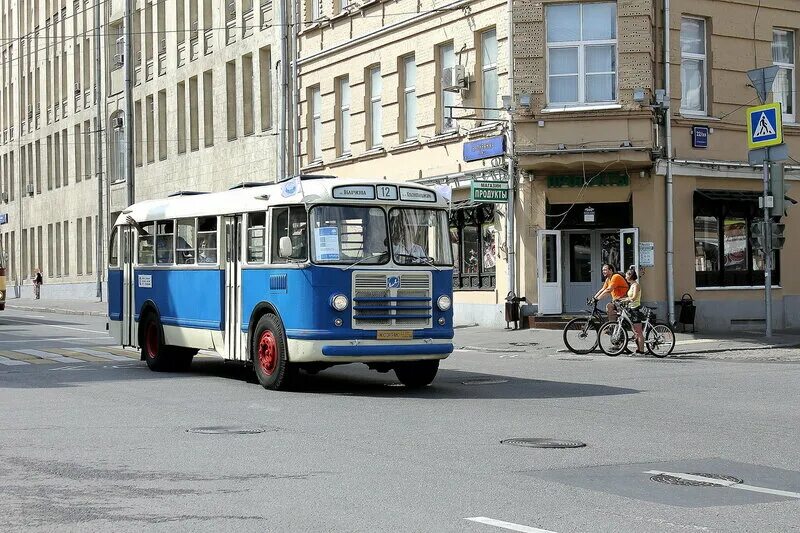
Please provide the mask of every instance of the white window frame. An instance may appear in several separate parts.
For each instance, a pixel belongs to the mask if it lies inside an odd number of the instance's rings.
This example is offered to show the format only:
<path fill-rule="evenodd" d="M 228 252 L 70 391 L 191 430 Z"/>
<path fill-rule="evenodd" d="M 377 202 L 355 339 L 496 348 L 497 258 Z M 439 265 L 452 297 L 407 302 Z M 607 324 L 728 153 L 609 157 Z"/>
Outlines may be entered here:
<path fill-rule="evenodd" d="M 322 0 L 310 0 L 310 9 L 312 22 L 318 20 L 323 17 L 322 6 Z"/>
<path fill-rule="evenodd" d="M 618 103 L 619 97 L 619 58 L 617 13 L 615 20 L 614 34 L 618 37 L 613 39 L 595 40 L 561 41 L 550 43 L 545 32 L 546 52 L 547 104 L 548 108 L 597 107 L 605 107 L 609 105 Z M 614 49 L 613 53 L 615 70 L 606 72 L 594 72 L 590 74 L 614 74 L 614 96 L 613 100 L 590 102 L 586 102 L 586 80 L 585 49 L 591 47 L 610 46 Z M 554 49 L 573 49 L 578 49 L 578 94 L 578 100 L 574 102 L 551 102 L 550 98 L 552 94 L 550 83 L 551 78 L 550 69 L 551 65 L 550 58 L 550 51 Z M 577 4 L 580 8 L 578 21 L 581 26 L 581 36 L 583 33 L 582 23 L 583 17 L 583 9 L 586 3 L 582 2 Z M 566 76 L 572 76 L 572 74 L 557 74 L 553 77 Z M 545 20 L 547 25 L 547 12 L 545 12 Z M 599 2 L 611 4 L 616 2 Z M 570 5 L 568 4 L 551 4 L 555 5 Z"/>
<path fill-rule="evenodd" d="M 368 101 L 368 121 L 369 133 L 368 137 L 369 149 L 373 149 L 381 147 L 383 143 L 382 132 L 382 84 L 381 69 L 380 64 L 367 68 L 367 76 L 369 92 Z M 377 88 L 373 82 L 374 77 L 377 76 L 380 81 Z"/>
<path fill-rule="evenodd" d="M 351 116 L 350 112 L 351 106 L 351 94 L 349 80 L 349 76 L 343 76 L 337 79 L 337 103 L 338 105 L 336 127 L 337 125 L 338 156 L 346 156 L 351 154 L 351 138 L 350 134 Z"/>
<path fill-rule="evenodd" d="M 318 85 L 309 89 L 309 94 L 308 101 L 310 122 L 309 127 L 309 147 L 308 154 L 310 163 L 318 162 L 322 160 L 321 140 L 322 136 L 321 103 L 321 97 L 320 86 Z"/>
<path fill-rule="evenodd" d="M 774 44 L 776 32 L 784 32 L 792 35 L 792 63 L 788 63 L 773 61 L 773 65 L 779 66 L 783 70 L 787 71 L 787 75 L 791 82 L 791 90 L 790 95 L 792 107 L 792 113 L 782 113 L 783 123 L 795 123 L 796 117 L 796 104 L 797 106 L 796 91 L 795 67 L 796 61 L 796 32 L 791 29 L 776 27 L 773 30 L 773 42 Z"/>
<path fill-rule="evenodd" d="M 416 70 L 415 55 L 408 55 L 401 58 L 401 62 L 403 86 L 402 114 L 403 125 L 402 134 L 402 142 L 408 142 L 418 139 L 418 130 L 416 120 L 416 114 L 412 115 L 409 114 L 409 107 L 406 102 L 410 95 L 416 99 Z M 414 65 L 415 80 L 413 85 L 409 85 L 407 73 L 409 63 Z"/>
<path fill-rule="evenodd" d="M 684 115 L 707 116 L 709 107 L 708 96 L 708 63 L 707 59 L 708 53 L 707 19 L 703 17 L 689 16 L 681 16 L 681 23 L 684 19 L 701 21 L 703 26 L 703 33 L 704 53 L 700 54 L 687 52 L 682 52 L 682 42 L 678 41 L 681 48 L 681 72 L 684 59 L 700 61 L 702 62 L 703 105 L 701 110 L 695 110 L 683 108 L 684 102 L 682 97 L 681 102 L 680 113 Z M 681 77 L 681 82 L 683 85 L 684 81 Z M 681 40 L 683 36 L 681 32 Z"/>
<path fill-rule="evenodd" d="M 447 110 L 447 106 L 456 104 L 455 97 L 456 93 L 449 91 L 445 91 L 442 77 L 445 68 L 454 68 L 456 63 L 454 43 L 451 41 L 437 46 L 439 65 L 440 86 L 439 90 L 440 106 L 440 133 L 448 133 L 457 130 L 456 118 L 451 118 L 453 112 L 452 108 Z M 451 57 L 447 57 L 449 53 Z"/>
<path fill-rule="evenodd" d="M 487 87 L 486 80 L 488 75 L 492 73 L 498 80 L 497 86 L 499 91 L 499 77 L 497 61 L 497 57 L 495 57 L 495 63 L 487 64 L 481 64 L 482 77 L 481 78 L 481 93 L 483 112 L 483 116 L 485 120 L 490 121 L 499 119 L 501 111 L 488 109 L 499 107 L 498 102 L 498 94 L 490 95 L 486 92 Z M 480 33 L 481 55 L 483 59 L 487 40 L 489 35 L 493 34 L 495 50 L 499 56 L 496 27 L 484 31 Z M 493 97 L 494 102 L 489 101 Z"/>

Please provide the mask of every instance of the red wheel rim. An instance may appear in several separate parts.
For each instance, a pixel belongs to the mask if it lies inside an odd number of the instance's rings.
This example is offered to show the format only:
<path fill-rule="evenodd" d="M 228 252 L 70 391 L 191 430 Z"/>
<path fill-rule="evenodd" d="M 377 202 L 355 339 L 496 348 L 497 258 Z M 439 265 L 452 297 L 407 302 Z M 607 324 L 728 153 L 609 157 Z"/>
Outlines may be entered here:
<path fill-rule="evenodd" d="M 159 341 L 159 334 L 157 325 L 153 322 L 150 322 L 147 327 L 145 338 L 146 349 L 148 357 L 154 358 L 158 355 Z"/>
<path fill-rule="evenodd" d="M 275 370 L 277 363 L 277 345 L 275 337 L 271 331 L 264 331 L 259 339 L 258 350 L 258 354 L 259 364 L 263 372 L 268 376 L 272 375 Z"/>

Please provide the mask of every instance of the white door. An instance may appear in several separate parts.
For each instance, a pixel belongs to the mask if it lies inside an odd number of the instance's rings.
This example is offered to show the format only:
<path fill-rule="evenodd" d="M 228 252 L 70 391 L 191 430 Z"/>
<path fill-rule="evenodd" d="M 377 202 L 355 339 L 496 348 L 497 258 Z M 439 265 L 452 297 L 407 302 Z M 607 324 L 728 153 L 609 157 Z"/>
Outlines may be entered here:
<path fill-rule="evenodd" d="M 620 230 L 620 256 L 621 260 L 620 269 L 623 272 L 627 271 L 633 265 L 638 275 L 639 269 L 639 232 L 638 228 L 624 228 Z"/>
<path fill-rule="evenodd" d="M 225 294 L 224 341 L 225 347 L 224 354 L 227 359 L 244 359 L 244 354 L 242 349 L 241 320 L 241 262 L 242 258 L 241 247 L 242 240 L 240 236 L 242 217 L 238 216 L 224 217 L 224 238 Z"/>
<path fill-rule="evenodd" d="M 537 268 L 538 290 L 538 312 L 542 314 L 560 314 L 562 310 L 562 282 L 561 259 L 561 231 L 553 230 L 540 230 L 537 234 Z"/>
<path fill-rule="evenodd" d="M 137 330 L 136 323 L 134 319 L 135 310 L 134 305 L 135 301 L 134 296 L 133 270 L 135 241 L 136 234 L 132 227 L 128 226 L 121 226 L 121 243 L 122 249 L 121 257 L 123 273 L 122 318 L 122 346 L 138 346 Z"/>

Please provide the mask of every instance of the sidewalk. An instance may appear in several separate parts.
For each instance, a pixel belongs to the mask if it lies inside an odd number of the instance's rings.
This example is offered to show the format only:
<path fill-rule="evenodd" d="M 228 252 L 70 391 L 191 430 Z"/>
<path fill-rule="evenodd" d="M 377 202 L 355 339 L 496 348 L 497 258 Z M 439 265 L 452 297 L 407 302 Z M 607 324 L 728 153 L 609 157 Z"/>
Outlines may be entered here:
<path fill-rule="evenodd" d="M 42 299 L 11 298 L 6 300 L 6 310 L 16 310 L 33 311 L 43 313 L 54 313 L 78 315 L 101 316 L 107 316 L 107 301 L 100 302 L 96 300 L 80 300 L 76 299 L 72 300 Z"/>
<path fill-rule="evenodd" d="M 564 346 L 561 330 L 538 329 L 510 330 L 473 326 L 456 328 L 454 340 L 455 349 L 460 349 L 501 353 L 522 353 L 546 350 L 553 352 L 569 353 Z M 800 331 L 774 333 L 772 339 L 766 339 L 763 334 L 743 332 L 719 333 L 681 333 L 679 330 L 676 334 L 676 344 L 672 357 L 744 351 L 761 351 L 780 348 L 800 348 Z M 596 354 L 603 353 L 598 350 Z"/>

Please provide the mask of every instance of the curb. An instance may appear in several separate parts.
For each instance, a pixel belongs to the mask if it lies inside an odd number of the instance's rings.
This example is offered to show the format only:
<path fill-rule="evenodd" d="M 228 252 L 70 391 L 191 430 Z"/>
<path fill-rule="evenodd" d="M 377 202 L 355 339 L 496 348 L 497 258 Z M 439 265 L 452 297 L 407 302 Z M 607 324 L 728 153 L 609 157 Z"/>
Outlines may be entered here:
<path fill-rule="evenodd" d="M 45 308 L 32 306 L 16 305 L 6 303 L 6 309 L 11 309 L 49 313 L 73 315 L 107 317 L 107 312 L 68 309 L 52 308 Z"/>

